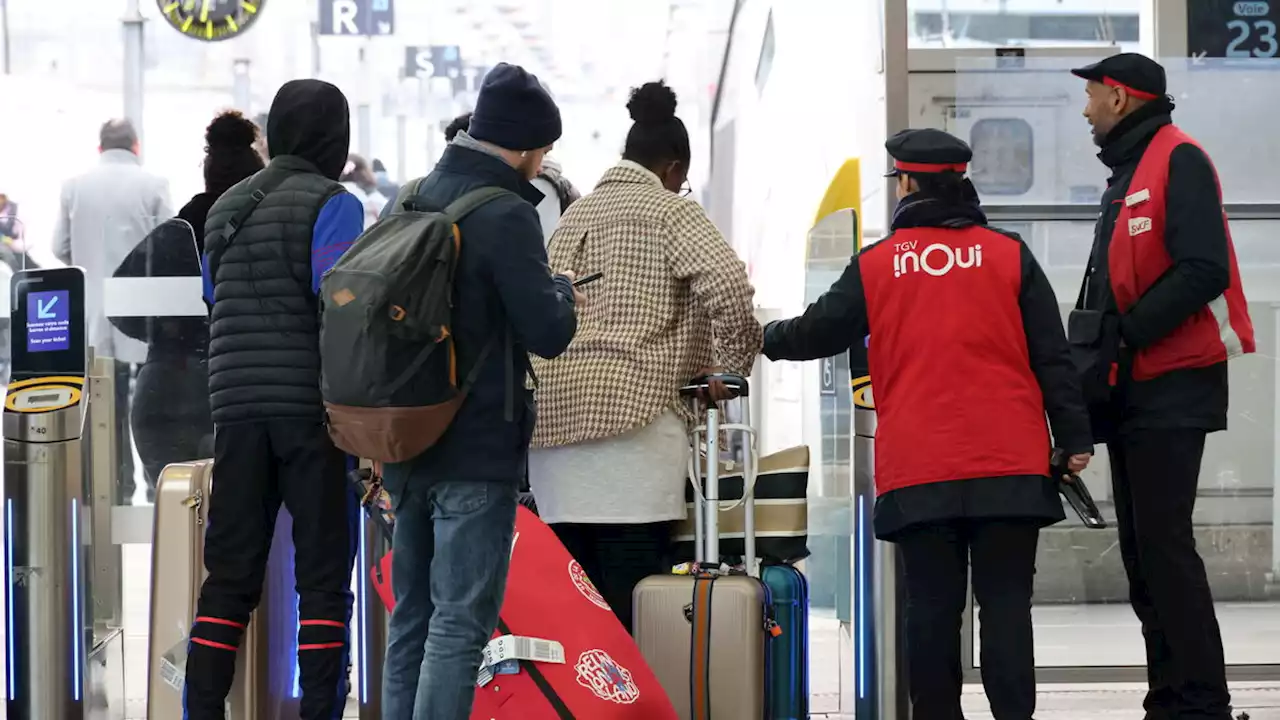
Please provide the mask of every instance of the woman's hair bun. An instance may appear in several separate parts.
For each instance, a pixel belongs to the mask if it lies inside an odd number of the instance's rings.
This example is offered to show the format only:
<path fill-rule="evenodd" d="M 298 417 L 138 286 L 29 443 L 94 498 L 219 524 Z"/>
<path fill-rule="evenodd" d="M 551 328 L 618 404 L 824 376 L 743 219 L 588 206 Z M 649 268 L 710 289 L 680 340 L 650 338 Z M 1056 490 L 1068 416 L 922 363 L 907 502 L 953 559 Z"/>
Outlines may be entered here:
<path fill-rule="evenodd" d="M 211 149 L 218 148 L 233 149 L 249 147 L 254 144 L 258 136 L 258 128 L 253 122 L 243 116 L 238 110 L 228 110 L 215 117 L 206 130 L 205 138 L 207 146 Z"/>
<path fill-rule="evenodd" d="M 674 118 L 677 105 L 677 97 L 673 90 L 661 81 L 647 83 L 631 90 L 630 96 L 627 107 L 634 122 L 642 124 L 658 124 Z"/>

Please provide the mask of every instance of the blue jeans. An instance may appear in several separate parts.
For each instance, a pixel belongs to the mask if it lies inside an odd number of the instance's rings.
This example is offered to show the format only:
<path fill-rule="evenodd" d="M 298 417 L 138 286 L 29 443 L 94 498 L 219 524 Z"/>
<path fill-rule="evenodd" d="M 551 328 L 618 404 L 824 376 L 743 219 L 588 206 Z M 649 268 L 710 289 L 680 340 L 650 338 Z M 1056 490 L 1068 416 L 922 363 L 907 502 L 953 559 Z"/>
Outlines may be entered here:
<path fill-rule="evenodd" d="M 516 483 L 447 481 L 423 487 L 407 482 L 402 493 L 392 498 L 396 509 L 392 577 L 396 606 L 391 618 L 383 687 L 383 719 L 388 720 L 469 720 L 476 688 L 476 679 L 484 648 L 497 625 L 508 572 L 517 503 Z"/>

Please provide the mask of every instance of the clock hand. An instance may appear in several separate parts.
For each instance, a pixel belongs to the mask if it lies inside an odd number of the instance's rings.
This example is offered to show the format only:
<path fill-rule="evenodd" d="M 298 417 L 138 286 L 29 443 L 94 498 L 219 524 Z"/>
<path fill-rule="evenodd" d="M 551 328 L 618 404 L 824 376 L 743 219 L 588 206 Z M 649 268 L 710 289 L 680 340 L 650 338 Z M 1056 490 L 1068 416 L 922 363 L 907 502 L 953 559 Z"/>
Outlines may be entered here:
<path fill-rule="evenodd" d="M 201 13 L 201 22 L 204 23 L 208 21 L 209 9 L 210 0 L 202 0 Z"/>

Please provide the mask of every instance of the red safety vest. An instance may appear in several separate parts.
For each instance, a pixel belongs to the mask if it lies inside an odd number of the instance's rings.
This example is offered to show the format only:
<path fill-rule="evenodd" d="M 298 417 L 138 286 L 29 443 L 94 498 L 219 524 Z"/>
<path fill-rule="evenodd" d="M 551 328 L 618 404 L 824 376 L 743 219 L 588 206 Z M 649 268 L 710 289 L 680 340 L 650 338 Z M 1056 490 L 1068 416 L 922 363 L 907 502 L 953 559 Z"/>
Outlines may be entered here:
<path fill-rule="evenodd" d="M 870 327 L 868 359 L 877 415 L 875 465 L 877 494 L 928 483 L 977 478 L 1048 474 L 1050 444 L 1042 392 L 1031 368 L 1019 300 L 1021 291 L 1021 242 L 981 226 L 963 229 L 915 228 L 900 230 L 858 256 Z"/>
<path fill-rule="evenodd" d="M 1166 125 L 1157 132 L 1136 168 L 1114 228 L 1109 251 L 1108 264 L 1111 288 L 1119 310 L 1126 313 L 1173 264 L 1164 242 L 1166 205 L 1171 153 L 1182 144 L 1200 145 L 1174 125 Z M 1230 274 L 1228 290 L 1188 319 L 1170 334 L 1136 353 L 1133 370 L 1134 380 L 1148 380 L 1174 370 L 1206 367 L 1255 350 L 1256 344 L 1225 211 L 1223 221 L 1227 239 Z M 1221 202 L 1221 186 L 1218 182 L 1218 195 Z"/>

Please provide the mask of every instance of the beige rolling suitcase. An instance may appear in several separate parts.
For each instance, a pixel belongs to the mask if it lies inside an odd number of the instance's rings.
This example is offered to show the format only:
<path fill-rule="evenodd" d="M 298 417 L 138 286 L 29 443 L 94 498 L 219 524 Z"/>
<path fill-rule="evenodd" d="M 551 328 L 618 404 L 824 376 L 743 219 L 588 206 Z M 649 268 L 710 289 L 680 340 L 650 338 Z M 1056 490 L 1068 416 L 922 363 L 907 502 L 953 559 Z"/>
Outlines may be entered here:
<path fill-rule="evenodd" d="M 705 424 L 694 430 L 694 457 L 708 457 L 705 474 L 694 462 L 693 480 L 706 488 L 696 492 L 698 517 L 696 551 L 702 569 L 696 575 L 667 575 L 650 577 L 641 582 L 634 593 L 634 631 L 638 645 L 683 720 L 762 720 L 766 707 L 766 655 L 773 624 L 768 591 L 755 574 L 754 499 L 750 491 L 745 493 L 745 569 L 721 572 L 719 544 L 719 456 L 722 431 L 743 434 L 746 488 L 752 488 L 755 474 L 755 436 L 748 423 L 721 425 L 721 412 L 713 405 L 707 407 Z M 721 379 L 742 399 L 748 395 L 747 380 L 741 376 L 721 375 Z M 690 397 L 706 386 L 705 381 L 696 381 L 681 392 Z M 747 402 L 741 402 L 745 416 Z"/>
<path fill-rule="evenodd" d="M 151 720 L 176 720 L 183 717 L 182 690 L 184 684 L 188 634 L 194 620 L 201 586 L 205 577 L 203 546 L 212 482 L 212 459 L 167 465 L 159 478 L 156 496 L 152 552 L 152 574 L 147 718 Z M 296 616 L 279 608 L 293 609 L 295 605 L 279 595 L 293 592 L 289 517 L 282 509 L 270 553 L 262 601 L 252 617 L 238 657 L 235 683 L 228 697 L 228 717 L 232 720 L 267 720 L 299 716 L 293 686 L 292 638 L 296 636 Z"/>

